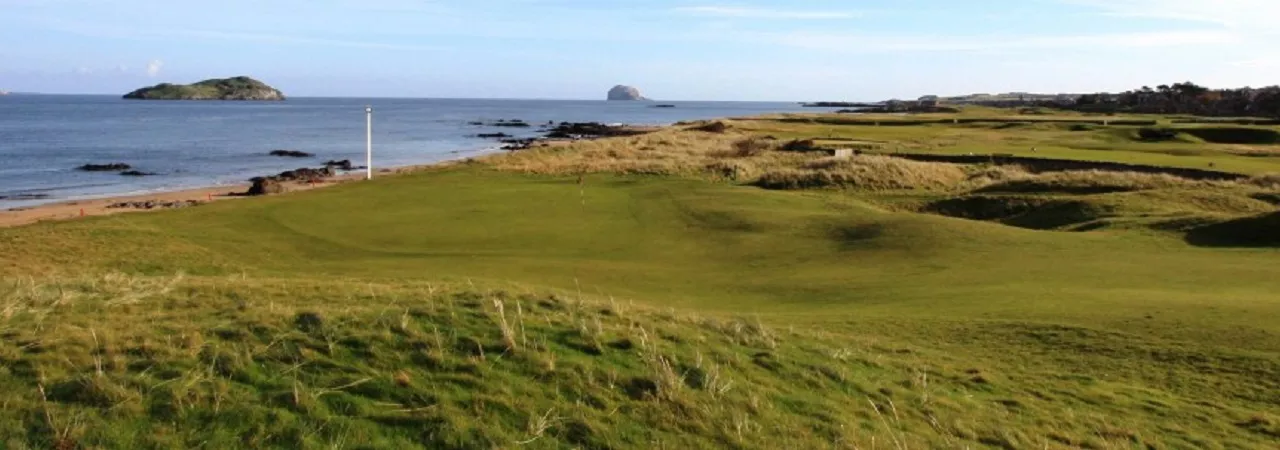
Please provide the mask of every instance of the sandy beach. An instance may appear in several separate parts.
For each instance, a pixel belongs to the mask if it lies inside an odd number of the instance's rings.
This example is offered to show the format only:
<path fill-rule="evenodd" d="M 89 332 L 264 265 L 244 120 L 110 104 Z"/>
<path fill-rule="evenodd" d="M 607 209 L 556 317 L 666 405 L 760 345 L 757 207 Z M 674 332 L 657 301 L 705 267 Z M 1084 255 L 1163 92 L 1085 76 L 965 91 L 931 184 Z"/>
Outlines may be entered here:
<path fill-rule="evenodd" d="M 185 203 L 194 206 L 210 202 L 226 201 L 253 198 L 242 194 L 251 186 L 247 183 L 224 185 L 151 193 L 66 201 L 0 211 L 0 227 L 11 227 L 53 220 L 69 220 L 86 217 L 172 209 L 162 204 Z M 327 187 L 364 179 L 364 172 L 352 172 L 312 183 L 304 182 L 283 182 L 287 190 L 285 194 Z M 449 163 L 418 165 L 381 169 L 375 176 L 384 176 Z M 153 202 L 158 206 L 148 209 L 142 204 Z M 129 203 L 134 205 L 119 207 L 121 203 Z"/>

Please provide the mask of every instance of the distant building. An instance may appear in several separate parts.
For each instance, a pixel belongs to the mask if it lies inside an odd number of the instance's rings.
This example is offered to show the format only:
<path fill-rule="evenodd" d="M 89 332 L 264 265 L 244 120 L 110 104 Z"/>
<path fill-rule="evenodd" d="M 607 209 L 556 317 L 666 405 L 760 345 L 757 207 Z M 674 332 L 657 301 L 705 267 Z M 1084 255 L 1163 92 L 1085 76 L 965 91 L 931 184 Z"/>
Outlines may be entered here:
<path fill-rule="evenodd" d="M 918 104 L 923 107 L 937 107 L 940 101 L 940 97 L 936 95 L 928 95 L 918 98 Z"/>

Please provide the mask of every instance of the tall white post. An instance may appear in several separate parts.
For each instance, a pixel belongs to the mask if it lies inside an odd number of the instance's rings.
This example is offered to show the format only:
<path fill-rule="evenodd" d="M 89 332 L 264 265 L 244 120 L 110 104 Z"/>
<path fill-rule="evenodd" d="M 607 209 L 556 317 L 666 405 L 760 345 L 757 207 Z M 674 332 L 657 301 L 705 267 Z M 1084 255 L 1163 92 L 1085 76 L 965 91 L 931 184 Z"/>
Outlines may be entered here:
<path fill-rule="evenodd" d="M 372 110 L 371 106 L 366 106 L 367 129 L 366 142 L 366 180 L 371 180 L 373 171 L 372 164 Z"/>

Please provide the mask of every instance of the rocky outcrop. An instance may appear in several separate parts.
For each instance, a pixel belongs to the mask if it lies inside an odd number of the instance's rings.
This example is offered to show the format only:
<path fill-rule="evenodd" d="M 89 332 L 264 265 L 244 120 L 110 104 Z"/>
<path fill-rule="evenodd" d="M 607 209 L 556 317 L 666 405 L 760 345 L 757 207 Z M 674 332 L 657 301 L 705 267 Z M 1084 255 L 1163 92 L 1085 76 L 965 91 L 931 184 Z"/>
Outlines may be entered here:
<path fill-rule="evenodd" d="M 96 172 L 123 171 L 130 170 L 132 166 L 122 163 L 109 163 L 105 164 L 86 164 L 79 167 L 76 169 L 83 171 Z"/>
<path fill-rule="evenodd" d="M 329 161 L 323 168 L 302 168 L 282 172 L 276 175 L 264 177 L 256 177 L 250 180 L 253 184 L 245 194 L 253 196 L 281 193 L 285 191 L 284 182 L 316 182 L 334 176 L 337 170 L 349 170 L 346 168 L 353 168 L 349 160 Z"/>
<path fill-rule="evenodd" d="M 510 139 L 504 139 L 500 141 L 504 144 L 501 148 L 505 150 L 524 150 L 532 147 L 542 139 L 537 138 L 514 138 Z"/>
<path fill-rule="evenodd" d="M 18 193 L 14 194 L 0 194 L 0 200 L 10 200 L 14 201 L 29 200 L 39 200 L 51 198 L 50 194 L 38 193 Z"/>
<path fill-rule="evenodd" d="M 499 120 L 488 125 L 490 126 L 497 127 L 520 128 L 528 128 L 532 126 L 530 124 L 522 120 L 516 119 L 510 120 Z"/>
<path fill-rule="evenodd" d="M 108 205 L 107 209 L 141 209 L 145 210 L 182 208 L 196 206 L 203 204 L 204 202 L 196 200 L 180 200 L 172 201 L 149 200 L 145 201 L 137 201 L 119 202 Z"/>
<path fill-rule="evenodd" d="M 269 153 L 270 156 L 302 158 L 313 157 L 313 154 L 301 151 L 293 150 L 274 150 Z"/>
<path fill-rule="evenodd" d="M 138 177 L 147 176 L 151 176 L 156 175 L 156 173 L 150 172 L 146 172 L 135 170 L 129 170 L 120 173 L 120 175 L 125 176 Z"/>
<path fill-rule="evenodd" d="M 623 85 L 619 85 L 612 88 L 608 93 L 607 100 L 612 101 L 636 101 L 649 100 L 642 96 L 640 90 L 634 87 Z"/>
<path fill-rule="evenodd" d="M 332 160 L 328 161 L 323 165 L 331 170 L 352 171 L 357 169 L 358 167 L 353 164 L 348 158 L 343 160 Z"/>
<path fill-rule="evenodd" d="M 648 133 L 650 131 L 633 127 L 609 125 L 596 122 L 589 122 L 577 123 L 563 122 L 553 128 L 549 129 L 546 138 L 563 139 L 574 139 L 639 135 Z"/>
<path fill-rule="evenodd" d="M 253 184 L 246 193 L 246 195 L 253 196 L 257 196 L 284 193 L 285 189 L 283 185 L 280 181 L 267 177 L 259 177 L 252 180 Z"/>
<path fill-rule="evenodd" d="M 124 99 L 155 100 L 226 100 L 249 101 L 281 101 L 286 98 L 280 91 L 260 81 L 247 77 L 243 76 L 223 79 L 211 79 L 188 85 L 181 85 L 165 83 L 139 89 L 124 95 Z"/>

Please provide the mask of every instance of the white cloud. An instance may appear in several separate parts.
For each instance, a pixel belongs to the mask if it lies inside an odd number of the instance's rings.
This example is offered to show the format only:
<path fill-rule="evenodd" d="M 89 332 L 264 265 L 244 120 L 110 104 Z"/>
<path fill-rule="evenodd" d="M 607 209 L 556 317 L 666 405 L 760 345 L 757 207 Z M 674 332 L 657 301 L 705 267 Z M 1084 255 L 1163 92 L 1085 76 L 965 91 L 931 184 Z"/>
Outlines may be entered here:
<path fill-rule="evenodd" d="M 720 6 L 695 6 L 675 8 L 676 12 L 693 15 L 715 17 L 767 19 L 825 20 L 838 19 L 847 19 L 859 17 L 859 13 L 844 11 L 809 11 L 742 7 Z"/>
<path fill-rule="evenodd" d="M 156 77 L 160 72 L 164 64 L 162 60 L 157 59 L 149 62 L 147 65 L 145 70 L 147 75 L 150 77 Z"/>

